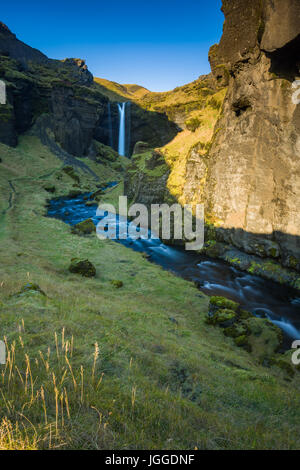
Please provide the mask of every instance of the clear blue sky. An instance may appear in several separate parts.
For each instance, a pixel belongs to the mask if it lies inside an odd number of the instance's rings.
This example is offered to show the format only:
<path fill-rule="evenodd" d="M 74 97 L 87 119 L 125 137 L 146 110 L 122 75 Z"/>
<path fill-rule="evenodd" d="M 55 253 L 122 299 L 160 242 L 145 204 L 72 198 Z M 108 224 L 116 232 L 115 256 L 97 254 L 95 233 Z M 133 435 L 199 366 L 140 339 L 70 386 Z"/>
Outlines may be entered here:
<path fill-rule="evenodd" d="M 86 59 L 88 67 L 94 75 L 121 83 L 137 83 L 146 87 L 153 91 L 165 91 L 192 81 L 200 75 L 210 71 L 207 55 L 210 46 L 220 40 L 224 17 L 221 11 L 221 0 L 85 0 L 55 0 L 33 1 L 18 0 L 9 2 L 1 1 L 0 18 L 21 40 L 34 47 L 39 49 L 50 57 L 60 59 L 68 57 L 78 57 Z"/>

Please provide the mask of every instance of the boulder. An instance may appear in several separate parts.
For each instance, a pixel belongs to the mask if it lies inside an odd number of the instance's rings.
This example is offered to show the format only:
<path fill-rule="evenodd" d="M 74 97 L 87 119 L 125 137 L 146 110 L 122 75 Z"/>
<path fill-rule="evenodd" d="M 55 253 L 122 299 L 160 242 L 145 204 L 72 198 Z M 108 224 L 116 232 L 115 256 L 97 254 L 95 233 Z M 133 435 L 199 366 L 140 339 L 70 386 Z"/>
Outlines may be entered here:
<path fill-rule="evenodd" d="M 209 314 L 207 318 L 207 323 L 213 325 L 217 325 L 223 328 L 228 328 L 232 326 L 237 320 L 238 319 L 237 314 L 235 311 L 228 309 L 224 309 L 220 310 L 217 310 L 213 315 Z"/>
<path fill-rule="evenodd" d="M 29 282 L 22 287 L 18 294 L 19 295 L 28 294 L 40 294 L 44 296 L 46 296 L 45 292 L 40 288 L 38 284 Z"/>
<path fill-rule="evenodd" d="M 209 309 L 209 315 L 212 316 L 216 311 L 226 309 L 233 310 L 231 311 L 237 312 L 239 305 L 238 303 L 224 297 L 218 296 L 214 296 L 210 298 Z"/>
<path fill-rule="evenodd" d="M 110 281 L 112 285 L 113 286 L 116 288 L 120 288 L 123 287 L 123 282 L 119 280 L 112 280 Z"/>
<path fill-rule="evenodd" d="M 89 235 L 96 232 L 96 228 L 91 218 L 88 219 L 83 221 L 77 224 L 72 227 L 72 233 L 79 235 Z"/>
<path fill-rule="evenodd" d="M 84 277 L 95 277 L 96 275 L 96 269 L 94 265 L 87 259 L 83 260 L 81 260 L 77 258 L 73 258 L 69 267 L 70 272 L 75 274 L 79 274 Z"/>
<path fill-rule="evenodd" d="M 151 150 L 151 149 L 149 144 L 145 142 L 140 141 L 135 144 L 133 152 L 133 155 L 138 154 L 140 154 L 148 151 Z"/>

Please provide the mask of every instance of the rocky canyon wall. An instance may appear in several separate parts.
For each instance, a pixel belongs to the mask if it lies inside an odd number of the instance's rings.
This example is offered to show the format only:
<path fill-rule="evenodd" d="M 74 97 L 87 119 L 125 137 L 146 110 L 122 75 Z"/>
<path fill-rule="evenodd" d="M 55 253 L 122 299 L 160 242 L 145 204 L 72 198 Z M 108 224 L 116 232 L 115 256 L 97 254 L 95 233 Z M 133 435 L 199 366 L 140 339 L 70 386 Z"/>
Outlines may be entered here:
<path fill-rule="evenodd" d="M 292 96 L 295 91 L 292 87 L 293 82 L 300 77 L 300 4 L 298 0 L 255 0 L 250 2 L 246 0 L 222 0 L 225 19 L 223 35 L 219 45 L 211 48 L 209 56 L 215 81 L 229 86 L 221 117 L 216 125 L 215 137 L 209 155 L 207 175 L 202 200 L 205 204 L 208 218 L 219 230 L 220 237 L 249 253 L 281 259 L 283 265 L 299 269 L 300 265 L 300 106 L 293 102 Z"/>
<path fill-rule="evenodd" d="M 180 133 L 170 144 L 158 151 L 165 159 L 165 170 L 160 166 L 158 184 L 155 184 L 155 174 L 150 174 L 144 161 L 152 158 L 146 154 L 135 157 L 125 179 L 125 190 L 131 200 L 149 204 L 156 201 L 166 202 L 170 195 L 183 204 L 205 204 L 207 253 L 222 258 L 245 270 L 300 287 L 298 275 L 300 264 L 300 105 L 295 104 L 293 83 L 300 78 L 300 0 L 223 0 L 223 10 L 225 17 L 223 34 L 219 44 L 211 47 L 209 54 L 214 84 L 210 86 L 212 96 L 206 98 L 205 105 L 199 105 L 199 129 Z M 282 266 L 292 270 L 291 277 Z M 166 190 L 161 188 L 162 181 L 166 181 Z M 158 191 L 146 190 L 150 186 Z"/>

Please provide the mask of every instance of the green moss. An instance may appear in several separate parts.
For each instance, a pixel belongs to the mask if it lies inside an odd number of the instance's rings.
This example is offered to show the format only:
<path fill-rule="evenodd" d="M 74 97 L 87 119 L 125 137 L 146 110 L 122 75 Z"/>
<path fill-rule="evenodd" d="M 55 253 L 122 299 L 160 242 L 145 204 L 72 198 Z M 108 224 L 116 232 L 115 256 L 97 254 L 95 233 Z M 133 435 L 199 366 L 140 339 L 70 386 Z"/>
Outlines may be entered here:
<path fill-rule="evenodd" d="M 237 337 L 234 340 L 234 341 L 236 345 L 236 346 L 240 347 L 244 347 L 250 344 L 248 342 L 248 337 L 246 335 L 242 335 Z"/>
<path fill-rule="evenodd" d="M 113 286 L 116 288 L 120 288 L 123 287 L 123 282 L 119 280 L 112 280 L 110 281 L 112 285 Z"/>
<path fill-rule="evenodd" d="M 201 120 L 199 118 L 195 117 L 196 118 L 192 118 L 186 121 L 185 124 L 186 128 L 191 131 L 194 132 L 199 128 L 201 124 Z"/>
<path fill-rule="evenodd" d="M 237 315 L 235 311 L 228 309 L 223 309 L 221 310 L 217 310 L 213 315 L 209 314 L 208 313 L 207 319 L 207 323 L 213 325 L 218 325 L 225 328 L 231 326 L 237 319 Z"/>
<path fill-rule="evenodd" d="M 242 323 L 238 322 L 239 323 L 236 323 L 232 326 L 225 329 L 224 332 L 225 336 L 231 337 L 233 338 L 237 338 L 248 334 L 248 329 L 246 325 Z"/>
<path fill-rule="evenodd" d="M 72 233 L 74 233 L 80 235 L 87 235 L 95 233 L 96 229 L 95 224 L 94 224 L 92 219 L 87 219 L 77 224 L 72 227 Z"/>
<path fill-rule="evenodd" d="M 94 265 L 88 260 L 87 259 L 83 260 L 81 260 L 77 258 L 73 258 L 69 267 L 69 271 L 72 273 L 79 274 L 84 277 L 92 277 L 96 276 L 96 269 Z"/>
<path fill-rule="evenodd" d="M 286 360 L 281 358 L 275 357 L 273 357 L 271 361 L 273 365 L 280 368 L 282 370 L 291 378 L 293 378 L 295 374 L 295 371 L 292 365 Z"/>
<path fill-rule="evenodd" d="M 78 175 L 75 171 L 73 167 L 71 166 L 66 166 L 62 168 L 62 171 L 72 178 L 75 182 L 79 184 L 80 183 L 80 179 Z"/>
<path fill-rule="evenodd" d="M 210 298 L 210 306 L 215 307 L 219 309 L 228 309 L 232 310 L 236 312 L 238 310 L 239 306 L 239 304 L 231 300 L 227 299 L 223 297 L 218 296 L 214 296 Z"/>
<path fill-rule="evenodd" d="M 30 282 L 28 282 L 23 286 L 18 294 L 19 295 L 25 294 L 28 293 L 36 293 L 41 294 L 44 296 L 46 296 L 45 292 L 42 290 L 38 284 Z"/>
<path fill-rule="evenodd" d="M 239 318 L 242 320 L 246 320 L 253 317 L 253 314 L 245 310 L 241 309 L 239 311 Z"/>

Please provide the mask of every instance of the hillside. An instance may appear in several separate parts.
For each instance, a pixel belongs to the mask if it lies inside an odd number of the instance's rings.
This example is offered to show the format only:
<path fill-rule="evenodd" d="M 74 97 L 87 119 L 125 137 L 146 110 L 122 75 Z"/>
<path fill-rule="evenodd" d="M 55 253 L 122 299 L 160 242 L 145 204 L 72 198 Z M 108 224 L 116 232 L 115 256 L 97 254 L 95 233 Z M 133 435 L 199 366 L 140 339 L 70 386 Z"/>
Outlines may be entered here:
<path fill-rule="evenodd" d="M 284 17 L 278 0 L 222 0 L 226 20 L 222 40 L 210 50 L 211 74 L 169 92 L 153 93 L 137 85 L 122 85 L 94 77 L 82 59 L 53 60 L 20 41 L 4 24 L 0 22 L 0 76 L 7 88 L 7 103 L 0 106 L 0 339 L 6 342 L 7 360 L 1 367 L 0 450 L 24 449 L 105 450 L 219 450 L 300 449 L 299 404 L 300 368 L 291 362 L 292 353 L 278 324 L 289 320 L 289 304 L 299 305 L 300 276 L 299 237 L 299 160 L 297 150 L 300 111 L 291 99 L 291 85 L 299 73 L 297 22 L 299 6 L 296 0 L 285 0 L 289 14 Z M 81 214 L 74 201 L 82 198 L 82 206 L 96 212 L 98 202 L 118 204 L 119 195 L 127 195 L 130 203 L 174 203 L 206 204 L 206 244 L 189 265 L 191 275 L 168 268 L 164 269 L 146 252 L 139 252 L 130 238 L 127 246 L 118 241 L 97 238 L 94 223 Z M 253 273 L 281 284 L 270 284 L 272 300 L 278 287 L 286 290 L 285 317 L 272 323 L 262 304 L 251 310 L 228 298 L 210 294 L 216 283 L 207 281 L 206 268 L 212 265 L 215 257 L 223 260 L 229 282 L 247 272 L 238 287 L 250 297 L 258 286 L 268 282 L 252 277 Z M 127 137 L 127 158 L 117 153 L 120 122 L 118 103 L 130 101 L 124 126 Z M 51 204 L 61 202 L 66 218 L 73 210 L 81 221 L 76 227 L 48 215 Z M 166 258 L 172 247 L 159 245 L 159 260 Z M 204 282 L 198 282 L 193 276 L 202 264 Z M 180 265 L 184 252 L 178 249 L 174 263 Z M 220 266 L 214 266 L 217 282 Z"/>
<path fill-rule="evenodd" d="M 54 185 L 56 197 L 74 191 L 74 177 L 64 172 L 61 161 L 34 137 L 22 137 L 16 149 L 0 144 L 1 165 L 0 178 L 1 203 L 0 246 L 0 309 L 2 333 L 6 338 L 10 353 L 8 367 L 3 373 L 2 393 L 4 398 L 0 407 L 0 449 L 195 449 L 260 449 L 265 448 L 292 449 L 300 447 L 298 428 L 299 417 L 298 396 L 300 375 L 290 371 L 288 361 L 263 367 L 262 357 L 279 343 L 266 325 L 262 337 L 253 336 L 255 347 L 253 355 L 237 346 L 232 338 L 224 336 L 222 329 L 207 324 L 208 299 L 191 283 L 179 278 L 151 263 L 141 255 L 113 241 L 101 241 L 95 236 L 77 236 L 63 222 L 45 217 L 45 206 Z M 92 260 L 97 270 L 96 278 L 87 279 L 69 272 L 68 268 L 73 257 Z M 115 179 L 119 176 L 105 164 L 93 167 L 102 182 Z M 76 170 L 81 191 L 93 190 L 95 184 L 86 173 Z M 112 283 L 113 279 L 123 281 L 123 287 L 117 290 Z M 107 202 L 114 197 L 112 193 L 105 196 Z"/>
<path fill-rule="evenodd" d="M 151 93 L 147 89 L 138 85 L 130 84 L 119 84 L 115 82 L 110 81 L 106 79 L 94 77 L 94 81 L 101 87 L 103 94 L 113 101 L 120 101 L 120 97 L 126 98 L 127 100 L 131 100 L 135 101 L 143 98 L 146 94 Z"/>
<path fill-rule="evenodd" d="M 162 94 L 148 94 L 141 100 L 142 106 L 166 112 L 170 119 L 177 122 L 183 130 L 172 140 L 158 150 L 165 160 L 165 191 L 161 190 L 161 177 L 157 184 L 158 191 L 154 196 L 155 202 L 164 200 L 167 192 L 182 204 L 204 203 L 207 229 L 207 241 L 206 252 L 213 256 L 222 258 L 239 268 L 299 288 L 300 282 L 300 226 L 298 206 L 299 196 L 299 142 L 300 108 L 293 101 L 294 85 L 300 76 L 299 61 L 299 1 L 287 0 L 287 14 L 283 14 L 280 2 L 261 1 L 223 0 L 223 9 L 225 16 L 224 32 L 219 45 L 212 46 L 209 53 L 212 74 L 184 87 Z M 141 171 L 141 166 L 134 164 L 127 175 L 126 192 L 134 201 L 142 201 L 149 191 L 147 171 Z M 284 18 L 284 24 L 279 35 L 277 29 L 282 14 Z M 144 180 L 145 189 L 137 183 Z M 246 37 L 243 24 L 249 33 Z M 156 186 L 152 178 L 151 185 Z M 228 255 L 234 251 L 235 256 Z"/>

